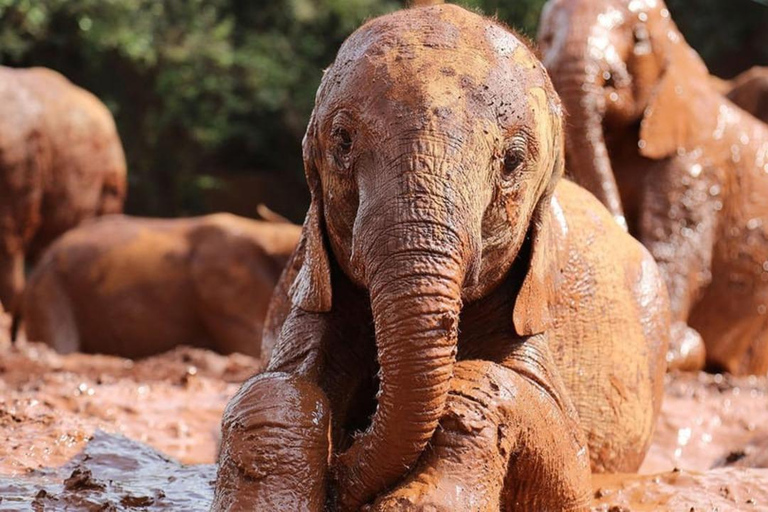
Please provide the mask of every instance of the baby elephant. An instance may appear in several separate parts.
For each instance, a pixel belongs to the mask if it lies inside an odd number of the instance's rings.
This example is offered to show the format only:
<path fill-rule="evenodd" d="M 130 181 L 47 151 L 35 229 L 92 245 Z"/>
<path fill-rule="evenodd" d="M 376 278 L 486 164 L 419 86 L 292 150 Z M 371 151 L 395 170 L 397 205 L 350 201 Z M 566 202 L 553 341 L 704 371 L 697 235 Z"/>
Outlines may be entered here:
<path fill-rule="evenodd" d="M 168 350 L 180 344 L 211 348 L 223 353 L 238 352 L 254 356 L 260 356 L 262 326 L 272 291 L 300 236 L 300 226 L 253 221 L 228 214 L 217 214 L 202 217 L 170 220 L 111 216 L 84 225 L 64 235 L 47 251 L 31 276 L 24 294 L 22 317 L 30 340 L 45 342 L 62 353 L 79 351 L 139 358 Z"/>
<path fill-rule="evenodd" d="M 305 167 L 312 198 L 298 247 L 271 301 L 264 340 L 277 340 L 267 372 L 246 381 L 226 409 L 213 510 L 357 510 L 366 505 L 381 510 L 490 511 L 509 510 L 586 510 L 591 500 L 590 470 L 635 471 L 644 458 L 660 403 L 669 324 L 666 290 L 651 256 L 613 221 L 609 213 L 587 191 L 559 179 L 563 171 L 562 110 L 545 71 L 524 43 L 500 24 L 449 4 L 402 11 L 370 21 L 348 38 L 322 82 L 304 142 Z"/>

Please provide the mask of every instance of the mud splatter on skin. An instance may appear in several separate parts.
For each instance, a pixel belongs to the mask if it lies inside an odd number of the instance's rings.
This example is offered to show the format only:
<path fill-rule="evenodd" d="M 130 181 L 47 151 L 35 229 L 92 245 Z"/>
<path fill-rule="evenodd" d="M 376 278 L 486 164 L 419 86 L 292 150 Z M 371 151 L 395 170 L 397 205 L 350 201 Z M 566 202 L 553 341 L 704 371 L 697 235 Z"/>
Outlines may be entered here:
<path fill-rule="evenodd" d="M 312 197 L 300 244 L 274 295 L 264 339 L 278 341 L 267 372 L 246 383 L 226 411 L 215 509 L 244 498 L 264 509 L 311 489 L 303 505 L 310 510 L 356 510 L 369 502 L 376 511 L 406 506 L 480 510 L 517 509 L 585 510 L 590 499 L 589 469 L 632 471 L 638 467 L 649 443 L 660 400 L 668 327 L 667 296 L 651 256 L 619 227 L 586 191 L 563 180 L 562 111 L 543 67 L 519 38 L 498 24 L 451 5 L 400 12 L 371 21 L 348 38 L 322 82 L 304 143 L 305 167 Z M 253 468 L 274 467 L 274 472 L 254 477 Z M 316 408 L 330 412 L 330 424 L 325 432 L 326 414 L 312 416 Z M 286 397 L 283 411 L 270 396 Z"/>

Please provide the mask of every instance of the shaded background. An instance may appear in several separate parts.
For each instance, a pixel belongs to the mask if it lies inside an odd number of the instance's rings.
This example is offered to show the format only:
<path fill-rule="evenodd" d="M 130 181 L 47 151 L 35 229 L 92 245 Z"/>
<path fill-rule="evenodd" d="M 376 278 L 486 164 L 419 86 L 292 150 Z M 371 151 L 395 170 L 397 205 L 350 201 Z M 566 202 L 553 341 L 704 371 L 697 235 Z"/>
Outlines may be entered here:
<path fill-rule="evenodd" d="M 12 66 L 46 66 L 57 70 L 100 97 L 114 113 L 128 158 L 130 187 L 127 212 L 135 215 L 176 216 L 223 210 L 249 216 L 255 216 L 259 201 L 296 221 L 302 220 L 308 200 L 301 161 L 300 144 L 323 69 L 330 64 L 341 42 L 365 19 L 403 7 L 404 0 L 0 0 L 0 64 Z M 727 78 L 756 64 L 768 65 L 768 0 L 667 0 L 673 16 L 691 45 L 701 53 L 714 73 Z M 455 2 L 501 19 L 533 39 L 544 0 L 463 0 Z"/>

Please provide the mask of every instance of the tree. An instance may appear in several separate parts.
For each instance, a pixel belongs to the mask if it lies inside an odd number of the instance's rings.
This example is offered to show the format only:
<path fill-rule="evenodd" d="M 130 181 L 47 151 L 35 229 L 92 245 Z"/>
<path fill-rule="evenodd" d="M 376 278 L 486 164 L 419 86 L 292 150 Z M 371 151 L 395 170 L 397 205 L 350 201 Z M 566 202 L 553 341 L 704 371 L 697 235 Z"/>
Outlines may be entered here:
<path fill-rule="evenodd" d="M 406 2 L 423 3 L 429 0 L 0 0 L 0 63 L 15 66 L 44 65 L 58 70 L 102 99 L 113 111 L 126 149 L 130 173 L 129 212 L 154 215 L 179 215 L 205 210 L 202 199 L 208 189 L 222 185 L 217 170 L 226 169 L 258 173 L 271 170 L 295 182 L 303 181 L 300 144 L 322 73 L 332 61 L 342 41 L 365 19 L 403 7 Z M 693 46 L 699 50 L 714 70 L 727 77 L 752 65 L 768 61 L 768 8 L 754 0 L 667 0 L 673 16 Z M 456 0 L 460 5 L 497 17 L 533 40 L 544 0 Z"/>

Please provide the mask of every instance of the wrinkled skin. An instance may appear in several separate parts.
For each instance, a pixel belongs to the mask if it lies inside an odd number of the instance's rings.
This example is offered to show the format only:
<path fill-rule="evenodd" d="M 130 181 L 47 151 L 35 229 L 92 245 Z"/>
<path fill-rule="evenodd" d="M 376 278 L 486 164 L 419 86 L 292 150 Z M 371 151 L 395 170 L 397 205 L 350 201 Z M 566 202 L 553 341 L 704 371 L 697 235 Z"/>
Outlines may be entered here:
<path fill-rule="evenodd" d="M 768 67 L 755 66 L 750 69 L 742 73 L 733 79 L 727 82 L 729 88 L 726 92 L 728 99 L 765 123 L 768 123 Z"/>
<path fill-rule="evenodd" d="M 260 356 L 261 335 L 271 293 L 300 236 L 300 226 L 253 221 L 225 213 L 201 217 L 167 220 L 112 216 L 84 224 L 61 237 L 46 252 L 32 274 L 24 294 L 22 317 L 29 340 L 45 342 L 62 353 L 78 351 L 138 358 L 162 352 L 181 344 L 210 348 L 222 353 L 238 352 L 254 356 Z"/>
<path fill-rule="evenodd" d="M 44 68 L 15 69 L 0 66 L 0 299 L 14 315 L 18 312 L 18 303 L 24 284 L 24 262 L 26 258 L 34 259 L 54 238 L 88 218 L 122 211 L 126 188 L 126 165 L 122 147 L 111 114 L 96 97 L 74 85 L 58 73 Z"/>
<path fill-rule="evenodd" d="M 593 196 L 569 182 L 557 182 L 563 170 L 562 117 L 559 101 L 542 66 L 522 42 L 500 25 L 451 4 L 403 11 L 371 21 L 350 36 L 322 80 L 304 143 L 305 168 L 312 195 L 301 241 L 272 298 L 264 339 L 277 341 L 267 372 L 247 381 L 225 410 L 214 510 L 357 510 L 368 503 L 376 510 L 585 510 L 590 500 L 590 470 L 635 471 L 644 457 L 659 406 L 669 325 L 666 293 L 650 254 L 619 228 Z"/>
<path fill-rule="evenodd" d="M 543 60 L 568 111 L 568 163 L 578 181 L 597 194 L 617 218 L 625 214 L 631 231 L 650 250 L 660 267 L 670 294 L 673 324 L 670 366 L 688 370 L 703 367 L 705 359 L 711 368 L 740 374 L 768 372 L 768 273 L 768 128 L 721 95 L 700 58 L 686 43 L 661 0 L 552 0 L 544 7 L 539 36 Z"/>

